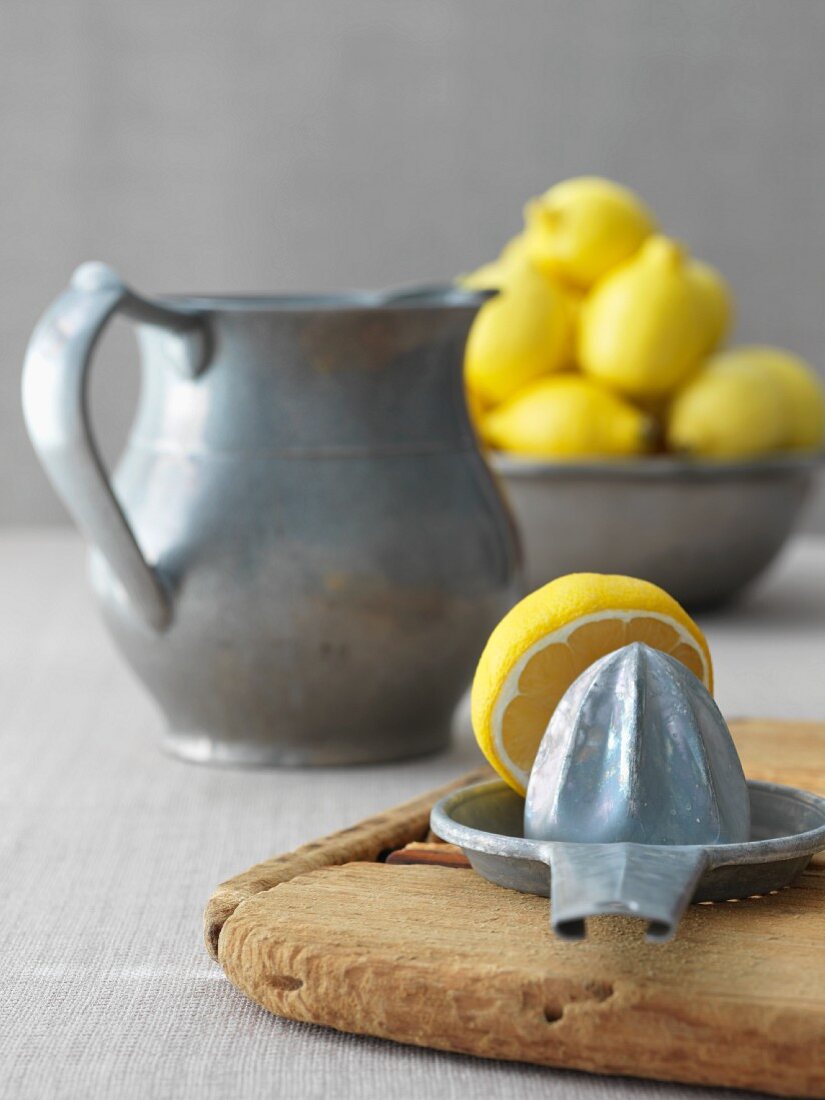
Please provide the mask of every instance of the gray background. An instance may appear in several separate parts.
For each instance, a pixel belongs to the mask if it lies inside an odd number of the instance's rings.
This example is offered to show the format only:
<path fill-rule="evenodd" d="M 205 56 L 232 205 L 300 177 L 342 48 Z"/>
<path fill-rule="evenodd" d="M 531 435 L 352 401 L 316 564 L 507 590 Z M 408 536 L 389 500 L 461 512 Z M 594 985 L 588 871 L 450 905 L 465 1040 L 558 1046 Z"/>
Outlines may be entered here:
<path fill-rule="evenodd" d="M 522 202 L 561 177 L 587 172 L 606 173 L 639 189 L 668 229 L 725 272 L 738 294 L 740 338 L 784 344 L 825 367 L 825 4 L 818 0 L 284 0 L 2 0 L 0 13 L 0 521 L 50 522 L 65 519 L 30 451 L 19 416 L 18 374 L 27 336 L 39 313 L 84 258 L 106 259 L 142 290 L 269 290 L 381 285 L 451 275 L 491 256 L 519 224 Z M 134 355 L 125 325 L 106 337 L 92 395 L 107 455 L 113 455 L 127 428 L 136 390 Z M 821 495 L 807 522 L 825 531 L 825 500 Z"/>

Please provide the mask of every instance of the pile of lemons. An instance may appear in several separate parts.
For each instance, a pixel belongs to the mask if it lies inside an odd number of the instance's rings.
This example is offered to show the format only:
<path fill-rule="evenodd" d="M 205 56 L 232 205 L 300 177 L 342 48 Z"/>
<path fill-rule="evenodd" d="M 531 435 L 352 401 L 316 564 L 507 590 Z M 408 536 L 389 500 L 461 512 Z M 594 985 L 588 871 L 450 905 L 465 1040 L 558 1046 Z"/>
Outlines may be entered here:
<path fill-rule="evenodd" d="M 540 458 L 620 457 L 663 451 L 716 459 L 742 459 L 781 451 L 818 449 L 825 438 L 825 391 L 814 369 L 794 354 L 772 347 L 742 346 L 719 351 L 731 325 L 731 291 L 717 270 L 691 257 L 682 245 L 658 232 L 653 215 L 630 189 L 601 178 L 578 178 L 562 182 L 526 205 L 524 231 L 507 245 L 499 258 L 460 280 L 467 287 L 500 291 L 479 312 L 466 346 L 465 373 L 469 409 L 483 442 L 495 449 Z"/>

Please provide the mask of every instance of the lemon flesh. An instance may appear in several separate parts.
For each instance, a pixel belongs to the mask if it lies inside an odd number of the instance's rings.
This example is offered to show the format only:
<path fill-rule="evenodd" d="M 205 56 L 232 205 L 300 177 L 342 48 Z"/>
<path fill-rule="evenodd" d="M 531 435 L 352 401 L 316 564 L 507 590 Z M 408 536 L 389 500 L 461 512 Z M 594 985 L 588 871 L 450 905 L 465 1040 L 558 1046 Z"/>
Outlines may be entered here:
<path fill-rule="evenodd" d="M 596 383 L 576 375 L 561 374 L 542 379 L 519 391 L 515 396 L 486 415 L 483 420 L 482 436 L 492 447 L 517 454 L 543 458 L 568 458 L 622 456 L 640 454 L 649 449 L 653 438 L 652 421 L 646 414 Z"/>
<path fill-rule="evenodd" d="M 607 386 L 634 399 L 648 400 L 666 397 L 685 382 L 724 335 L 731 311 L 725 283 L 713 269 L 690 260 L 678 243 L 660 236 L 648 239 L 635 257 L 597 284 L 583 305 L 579 327 L 578 356 L 582 370 Z"/>
<path fill-rule="evenodd" d="M 570 361 L 573 339 L 573 308 L 564 291 L 528 264 L 520 268 L 500 294 L 482 307 L 471 328 L 465 354 L 465 378 L 468 388 L 486 405 L 498 404 L 541 375 L 562 369 Z"/>
<path fill-rule="evenodd" d="M 712 692 L 713 680 L 711 657 L 703 635 L 681 606 L 661 588 L 647 581 L 623 576 L 594 574 L 573 574 L 556 579 L 525 598 L 503 618 L 491 635 L 479 661 L 472 687 L 472 722 L 477 741 L 486 758 L 507 783 L 523 795 L 538 747 L 557 705 L 567 688 L 586 668 L 602 656 L 632 642 L 642 642 L 683 662 Z"/>
<path fill-rule="evenodd" d="M 653 217 L 638 197 L 630 190 L 611 181 L 595 177 L 569 179 L 553 187 L 540 197 L 530 201 L 525 208 L 525 239 L 530 257 L 541 270 L 570 282 L 574 286 L 585 289 L 632 255 L 656 227 Z"/>

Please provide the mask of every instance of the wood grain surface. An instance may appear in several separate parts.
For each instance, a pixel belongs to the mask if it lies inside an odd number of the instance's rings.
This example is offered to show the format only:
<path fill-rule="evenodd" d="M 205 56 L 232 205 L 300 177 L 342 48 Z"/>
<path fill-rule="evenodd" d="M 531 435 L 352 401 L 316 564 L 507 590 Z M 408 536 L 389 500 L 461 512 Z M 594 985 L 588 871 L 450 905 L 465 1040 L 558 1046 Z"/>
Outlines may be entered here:
<path fill-rule="evenodd" d="M 217 944 L 220 962 L 230 980 L 249 997 L 278 1015 L 443 1050 L 599 1072 L 754 1089 L 784 1095 L 825 1097 L 825 859 L 817 857 L 797 885 L 776 895 L 689 908 L 674 941 L 660 946 L 644 942 L 642 925 L 615 917 L 591 920 L 583 944 L 563 943 L 549 933 L 548 900 L 492 886 L 470 870 L 422 862 L 374 862 L 379 853 L 425 838 L 427 809 L 441 790 L 241 875 L 221 887 L 207 910 L 207 943 Z M 746 721 L 732 727 L 747 775 L 825 791 L 825 724 Z"/>

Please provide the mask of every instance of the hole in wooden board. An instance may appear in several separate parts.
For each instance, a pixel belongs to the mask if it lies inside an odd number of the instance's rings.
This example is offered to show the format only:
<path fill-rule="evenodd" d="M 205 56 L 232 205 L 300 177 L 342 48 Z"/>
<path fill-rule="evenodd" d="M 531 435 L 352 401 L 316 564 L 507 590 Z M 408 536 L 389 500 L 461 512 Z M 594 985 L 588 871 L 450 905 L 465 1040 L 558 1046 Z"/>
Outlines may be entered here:
<path fill-rule="evenodd" d="M 268 982 L 269 986 L 274 989 L 286 992 L 292 992 L 301 988 L 304 984 L 303 980 L 290 975 L 282 974 L 276 974 L 269 977 Z"/>
<path fill-rule="evenodd" d="M 609 982 L 587 982 L 584 988 L 584 996 L 580 997 L 575 995 L 570 1003 L 582 1003 L 591 1002 L 602 1003 L 614 995 L 614 985 Z M 549 1024 L 555 1024 L 563 1018 L 568 1004 L 561 1005 L 557 1003 L 547 1003 L 542 1010 L 545 1021 Z"/>
<path fill-rule="evenodd" d="M 609 982 L 594 981 L 586 984 L 585 988 L 589 998 L 598 1002 L 602 1002 L 610 998 L 614 993 L 614 988 L 613 984 Z"/>

